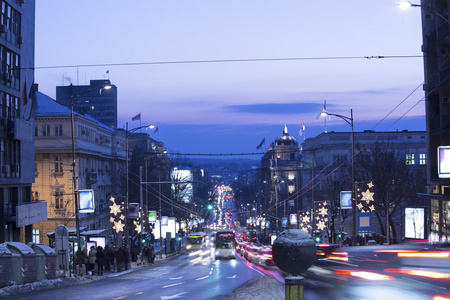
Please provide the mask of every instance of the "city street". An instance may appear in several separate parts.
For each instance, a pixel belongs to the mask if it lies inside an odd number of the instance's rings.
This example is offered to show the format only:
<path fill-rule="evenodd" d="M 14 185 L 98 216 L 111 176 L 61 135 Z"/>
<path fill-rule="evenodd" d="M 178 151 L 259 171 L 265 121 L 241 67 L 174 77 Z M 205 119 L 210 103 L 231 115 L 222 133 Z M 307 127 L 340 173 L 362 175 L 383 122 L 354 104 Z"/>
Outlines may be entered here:
<path fill-rule="evenodd" d="M 276 292 L 279 299 L 284 299 L 283 289 L 284 275 L 275 267 L 261 267 L 238 255 L 236 260 L 212 260 L 209 250 L 193 252 L 185 252 L 179 256 L 159 261 L 154 265 L 147 265 L 132 272 L 99 280 L 84 284 L 49 290 L 36 291 L 32 293 L 8 297 L 8 299 L 174 299 L 228 299 L 220 296 L 229 294 L 248 281 L 267 275 L 277 279 L 266 286 L 259 286 L 261 296 Z M 341 261 L 334 259 L 324 259 L 319 261 L 305 273 L 305 299 L 440 299 L 432 297 L 440 296 L 450 298 L 450 283 L 448 271 L 450 262 L 447 254 L 443 251 L 428 253 L 427 257 L 417 258 L 398 258 L 397 253 L 414 253 L 420 247 L 393 246 L 346 247 L 340 250 L 348 253 L 349 261 Z M 238 299 L 256 299 L 244 291 L 240 290 Z M 444 257 L 431 257 L 440 253 Z"/>

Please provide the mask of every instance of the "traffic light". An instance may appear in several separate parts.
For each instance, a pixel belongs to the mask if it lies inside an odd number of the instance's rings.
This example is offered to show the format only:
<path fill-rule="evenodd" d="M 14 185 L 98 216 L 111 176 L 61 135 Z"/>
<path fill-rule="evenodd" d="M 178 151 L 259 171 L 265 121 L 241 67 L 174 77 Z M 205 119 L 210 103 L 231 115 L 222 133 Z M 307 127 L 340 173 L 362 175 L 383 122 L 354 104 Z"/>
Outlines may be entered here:
<path fill-rule="evenodd" d="M 315 243 L 320 243 L 322 242 L 322 238 L 320 233 L 319 231 L 315 231 L 314 234 L 314 239 Z"/>
<path fill-rule="evenodd" d="M 337 236 L 338 239 L 342 239 L 343 238 L 343 234 L 342 233 L 338 233 Z"/>
<path fill-rule="evenodd" d="M 209 210 L 213 210 L 214 207 L 212 199 L 210 199 L 209 198 L 208 203 L 207 209 Z"/>

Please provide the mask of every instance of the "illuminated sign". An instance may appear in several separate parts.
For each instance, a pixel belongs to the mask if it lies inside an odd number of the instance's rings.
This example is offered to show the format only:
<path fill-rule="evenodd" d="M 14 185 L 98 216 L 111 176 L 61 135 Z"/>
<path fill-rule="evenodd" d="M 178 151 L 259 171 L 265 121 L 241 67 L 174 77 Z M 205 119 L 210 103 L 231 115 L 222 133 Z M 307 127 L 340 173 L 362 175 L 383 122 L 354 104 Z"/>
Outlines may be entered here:
<path fill-rule="evenodd" d="M 78 192 L 79 208 L 79 212 L 82 213 L 91 213 L 95 212 L 94 192 L 91 188 L 87 190 L 79 190 Z"/>
<path fill-rule="evenodd" d="M 352 192 L 350 191 L 341 191 L 340 194 L 340 205 L 341 209 L 351 209 L 352 207 Z"/>

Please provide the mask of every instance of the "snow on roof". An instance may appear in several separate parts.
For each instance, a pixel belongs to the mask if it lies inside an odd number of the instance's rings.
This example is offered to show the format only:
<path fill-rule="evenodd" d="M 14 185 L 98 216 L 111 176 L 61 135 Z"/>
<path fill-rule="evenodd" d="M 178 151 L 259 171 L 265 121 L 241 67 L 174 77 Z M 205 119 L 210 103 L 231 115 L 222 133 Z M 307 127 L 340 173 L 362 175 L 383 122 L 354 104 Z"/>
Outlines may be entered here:
<path fill-rule="evenodd" d="M 36 97 L 37 107 L 35 111 L 35 116 L 47 116 L 70 115 L 71 110 L 65 106 L 57 102 L 50 97 L 40 92 L 36 92 Z M 88 114 L 81 115 L 75 111 L 73 115 L 77 115 L 81 117 L 89 120 L 98 124 L 98 126 L 111 131 L 114 131 L 114 129 L 100 122 L 96 119 Z"/>
<path fill-rule="evenodd" d="M 44 115 L 65 115 L 70 114 L 70 109 L 65 106 L 60 104 L 50 97 L 40 92 L 36 92 L 36 95 L 37 107 L 35 112 L 37 116 Z"/>

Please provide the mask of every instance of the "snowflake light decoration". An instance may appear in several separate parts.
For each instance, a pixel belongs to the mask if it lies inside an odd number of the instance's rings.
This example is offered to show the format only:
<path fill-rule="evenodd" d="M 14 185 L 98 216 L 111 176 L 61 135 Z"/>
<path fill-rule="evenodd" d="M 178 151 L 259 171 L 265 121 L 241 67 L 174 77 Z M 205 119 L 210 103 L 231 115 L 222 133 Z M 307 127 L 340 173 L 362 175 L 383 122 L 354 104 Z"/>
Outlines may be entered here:
<path fill-rule="evenodd" d="M 125 224 L 120 221 L 122 220 L 117 221 L 119 222 L 114 222 L 113 230 L 114 229 L 115 229 L 117 233 L 118 233 L 125 230 L 124 229 Z"/>
<path fill-rule="evenodd" d="M 110 206 L 110 213 L 113 214 L 115 215 L 113 216 L 118 216 L 116 215 L 120 214 L 121 211 L 120 206 L 115 203 L 112 203 L 114 204 Z"/>
<path fill-rule="evenodd" d="M 304 212 L 299 212 L 299 227 L 303 230 L 308 232 L 311 228 L 311 218 L 310 211 L 302 211 Z"/>
<path fill-rule="evenodd" d="M 142 233 L 141 232 L 141 226 L 139 222 L 139 221 L 134 220 L 133 222 L 136 228 L 135 229 L 138 234 Z"/>
<path fill-rule="evenodd" d="M 376 209 L 373 203 L 374 201 L 374 194 L 376 194 L 370 190 L 374 187 L 374 186 L 373 182 L 366 182 L 366 186 L 367 186 L 366 190 L 361 192 L 360 195 L 359 199 L 357 199 L 357 206 L 360 212 L 372 212 Z M 360 188 L 363 189 L 365 188 Z"/>
<path fill-rule="evenodd" d="M 315 210 L 314 215 L 315 213 L 315 222 L 316 220 L 315 228 L 320 229 L 318 230 L 323 230 L 327 227 L 328 217 L 328 212 L 327 203 L 326 201 L 323 201 L 319 202 L 315 202 Z"/>

